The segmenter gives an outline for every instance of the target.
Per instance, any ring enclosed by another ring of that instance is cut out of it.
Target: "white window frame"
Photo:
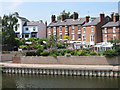
[[[116,33],[116,27],[113,27],[113,33]]]
[[[60,33],[60,40],[62,40],[62,36],[61,38],[62,33]]]
[[[105,40],[103,41],[107,42],[107,35],[105,35]]]
[[[24,29],[27,31],[30,29],[28,27]]]
[[[81,31],[80,26],[79,24],[78,27],[78,31]]]
[[[51,32],[51,27],[48,28],[49,32],[50,34]]]
[[[81,37],[79,39],[79,35],[82,36],[80,35],[82,34],[78,34],[78,40],[81,40]]]
[[[74,25],[72,25],[72,31],[74,31]]]
[[[75,35],[73,33],[72,35],[72,40],[76,39],[75,38]],[[74,37],[73,38],[73,36],[74,36]]]
[[[33,27],[33,31],[36,31],[36,29],[37,28]]]
[[[60,32],[62,32],[62,26],[59,26]]]
[[[90,41],[93,42],[94,42],[94,34],[91,34],[90,37]]]
[[[85,41],[86,41],[86,36],[87,35],[82,35],[82,39],[83,42],[85,38]],[[83,37],[85,37],[84,39]]]
[[[106,31],[103,33],[107,33],[107,28],[103,29]]]
[[[65,26],[65,32],[68,32],[68,26]]]
[[[94,28],[95,27],[91,26],[91,32],[94,32]]]
[[[85,27],[83,27],[83,33],[85,33],[86,29],[85,31]]]
[[[113,35],[113,40],[117,39],[116,38],[116,35]],[[114,37],[115,37],[115,38],[114,39]]]
[[[56,27],[52,27],[54,28],[54,33],[56,33]]]

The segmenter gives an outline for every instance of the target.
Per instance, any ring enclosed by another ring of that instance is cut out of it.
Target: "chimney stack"
[[[112,12],[111,15],[111,20],[113,21],[114,12]]]
[[[51,22],[54,22],[56,18],[55,14],[54,16],[53,14],[51,17]]]
[[[100,23],[105,17],[105,16],[104,12],[102,13],[100,13]]]
[[[85,19],[85,23],[88,23],[89,21],[90,16],[86,16]]]
[[[66,15],[62,14],[64,15],[61,15],[61,21],[64,21],[66,19]]]
[[[114,13],[113,18],[113,22],[115,22],[119,21],[119,14],[118,13]]]
[[[73,14],[73,20],[78,19],[78,14],[79,13],[75,12]]]

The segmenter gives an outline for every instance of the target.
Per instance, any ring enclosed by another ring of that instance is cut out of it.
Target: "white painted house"
[[[24,39],[33,38],[46,38],[46,27],[44,23],[43,24],[42,20],[38,21],[30,21],[27,19],[23,17],[20,17],[18,13],[16,12],[15,11],[14,15],[18,20],[18,24],[17,22],[18,26],[17,29],[14,29],[17,37],[20,38],[26,38]]]

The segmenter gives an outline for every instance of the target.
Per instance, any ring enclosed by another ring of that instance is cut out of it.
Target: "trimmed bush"
[[[114,50],[108,50],[103,52],[103,56],[104,55],[107,57],[112,57],[120,55],[119,54],[117,50],[113,49]]]

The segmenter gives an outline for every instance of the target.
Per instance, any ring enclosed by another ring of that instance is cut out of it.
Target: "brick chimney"
[[[66,15],[62,14],[64,15],[61,15],[61,21],[64,21],[66,19]]]
[[[111,15],[111,20],[113,21],[114,12],[112,12]]]
[[[105,17],[105,15],[103,11],[101,14],[100,12],[100,23]]]
[[[88,23],[89,21],[90,16],[86,16],[85,19],[85,23]]]
[[[54,16],[53,14],[51,17],[51,22],[54,22],[56,18],[55,14]]]
[[[75,12],[73,14],[73,20],[78,19],[78,14],[79,13]]]
[[[113,18],[113,22],[115,22],[119,21],[119,14],[118,13],[114,13]]]

